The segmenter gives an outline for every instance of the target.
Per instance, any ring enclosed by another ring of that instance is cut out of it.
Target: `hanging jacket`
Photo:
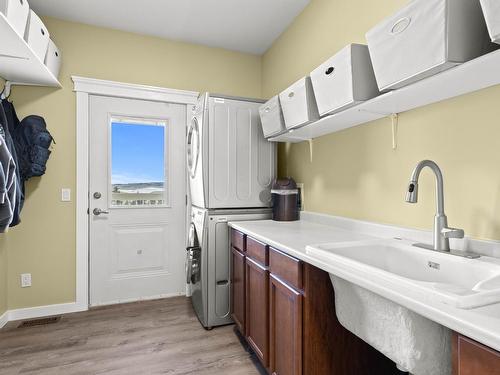
[[[20,222],[20,214],[24,201],[24,184],[21,179],[20,171],[19,167],[17,150],[13,139],[12,134],[20,124],[14,108],[12,104],[6,100],[2,100],[0,107],[0,124],[3,128],[5,135],[5,141],[7,148],[11,155],[15,166],[15,172],[16,179],[15,204],[12,221],[9,226],[17,226]]]
[[[7,144],[3,136],[0,136],[0,233],[4,233],[12,222],[14,217],[14,212],[16,205],[17,180],[16,177],[16,168],[12,156],[7,147]]]
[[[50,133],[46,128],[45,120],[39,116],[32,115],[23,119],[13,134],[14,143],[18,152],[18,166],[20,171],[21,179],[23,182],[32,177],[41,176],[46,172],[46,164],[51,153],[50,148],[53,138]]]

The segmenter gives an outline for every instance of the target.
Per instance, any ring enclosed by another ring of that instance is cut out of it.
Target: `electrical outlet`
[[[23,288],[27,287],[31,287],[32,283],[32,278],[30,273],[24,273],[26,274],[21,274],[21,287]]]
[[[299,209],[300,211],[304,211],[305,210],[304,191],[304,183],[297,183],[297,187],[299,191],[299,197],[298,195],[299,203]]]

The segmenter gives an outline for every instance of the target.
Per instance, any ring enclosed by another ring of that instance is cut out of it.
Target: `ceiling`
[[[263,54],[311,0],[111,0],[29,0],[30,5],[38,14],[98,26],[209,46],[256,54]]]

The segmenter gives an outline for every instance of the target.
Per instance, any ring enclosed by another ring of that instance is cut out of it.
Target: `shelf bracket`
[[[310,163],[314,162],[313,161],[313,139],[309,139],[308,142],[309,145],[309,149]]]
[[[10,81],[6,81],[5,84],[4,88],[2,91],[0,98],[1,100],[5,100],[6,99],[10,96],[12,84]]]
[[[398,129],[399,119],[399,114],[395,113],[390,115],[392,126],[392,149],[395,150],[396,150],[398,145],[397,142]]]

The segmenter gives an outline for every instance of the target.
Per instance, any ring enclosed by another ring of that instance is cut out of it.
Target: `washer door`
[[[193,273],[194,268],[199,268],[197,265],[193,268],[193,263],[194,257],[195,259],[195,254],[201,251],[199,246],[198,237],[196,231],[195,223],[191,223],[189,229],[188,240],[185,269],[186,273],[186,283],[189,284],[195,279]],[[196,255],[198,258],[198,253]]]
[[[197,116],[193,117],[193,118],[188,131],[187,138],[187,160],[188,170],[191,178],[194,178],[195,176],[198,164],[200,151],[200,135],[198,121]]]

